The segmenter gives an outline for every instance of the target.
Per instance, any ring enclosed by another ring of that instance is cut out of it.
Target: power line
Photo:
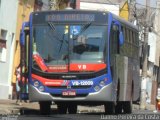
[[[159,9],[160,11],[160,8],[152,7],[153,6],[144,5],[140,3],[134,3],[136,4],[144,7],[144,8],[148,7],[154,9]]]
[[[117,7],[115,3],[114,3],[109,0],[107,0],[107,1],[118,8],[120,7]]]

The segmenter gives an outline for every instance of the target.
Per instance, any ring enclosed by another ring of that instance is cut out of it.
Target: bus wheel
[[[129,114],[132,113],[132,101],[125,101],[123,104],[123,110],[125,114]]]
[[[114,114],[115,112],[115,103],[113,102],[106,102],[104,106],[105,106],[105,114]]]
[[[63,103],[58,103],[57,105],[58,109],[58,113],[61,114],[66,114],[67,112],[67,104]]]
[[[121,102],[117,102],[115,110],[116,115],[117,114],[121,114],[122,112],[122,103]]]
[[[131,91],[132,89],[131,94],[131,100],[129,101],[125,101],[123,104],[123,110],[125,114],[129,114],[132,113],[132,104],[133,94],[133,90],[134,86],[133,85],[134,85],[132,80],[132,88]]]
[[[39,102],[40,108],[40,114],[43,115],[50,115],[51,109],[51,102],[49,101],[41,101],[43,102]]]
[[[75,104],[72,104],[68,105],[68,110],[69,114],[76,114],[77,112],[77,105]]]

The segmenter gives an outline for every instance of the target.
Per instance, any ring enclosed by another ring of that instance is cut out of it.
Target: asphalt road
[[[139,119],[148,120],[146,119],[151,120],[149,119],[159,120],[160,118],[160,113],[153,113],[153,111],[146,110],[140,111],[142,110],[135,110],[134,109],[133,114],[127,114],[111,115],[104,115],[104,113],[103,112],[97,113],[93,112],[95,113],[86,113],[70,114],[62,114],[64,115],[57,114],[55,113],[48,116],[43,116],[39,115],[38,111],[32,111],[30,114],[29,112],[25,114],[25,113],[22,115],[18,116],[18,120],[109,120],[122,119],[126,120],[124,119],[132,119],[137,120],[137,119],[141,120]]]
[[[23,103],[22,106],[17,105],[16,106],[15,101],[1,101],[0,106],[1,113],[0,116],[0,120],[51,120],[49,119],[56,120],[105,120],[128,119],[140,120],[141,119],[145,120],[149,119],[148,120],[152,119],[157,120],[157,119],[160,120],[160,112],[157,114],[153,113],[153,110],[155,110],[155,106],[153,105],[147,105],[145,108],[149,110],[139,110],[139,105],[134,104],[133,107],[133,114],[127,115],[129,114],[111,115],[104,115],[104,106],[78,106],[78,113],[76,114],[70,114],[62,115],[58,114],[56,105],[53,105],[51,106],[52,110],[51,115],[47,116],[41,116],[39,112],[39,104],[37,103]],[[15,114],[15,116],[13,116],[11,115]],[[158,117],[156,116],[154,115],[158,115]],[[4,117],[3,115],[4,113]]]
[[[71,114],[73,115],[70,114],[68,115],[57,115],[43,116],[38,116],[34,115],[28,116],[23,115],[25,116],[20,116],[19,115],[18,120],[100,120],[101,119],[101,115],[94,115],[80,114]]]

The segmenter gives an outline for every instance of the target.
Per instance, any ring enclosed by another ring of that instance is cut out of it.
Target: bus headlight
[[[94,89],[96,92],[100,90],[100,87],[99,86],[95,86]]]
[[[40,92],[43,92],[44,90],[44,86],[40,86],[39,89]]]
[[[103,81],[100,81],[99,85],[103,87],[104,85],[105,87],[105,81],[101,80]]]
[[[39,82],[37,81],[35,81],[34,84],[35,87],[38,87],[39,86]]]

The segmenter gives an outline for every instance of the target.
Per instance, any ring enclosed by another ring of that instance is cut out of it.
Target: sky
[[[157,0],[150,0],[150,6],[152,7],[156,7],[156,4]],[[145,4],[146,0],[136,0],[136,2],[141,4],[143,5],[147,4],[146,3]]]

